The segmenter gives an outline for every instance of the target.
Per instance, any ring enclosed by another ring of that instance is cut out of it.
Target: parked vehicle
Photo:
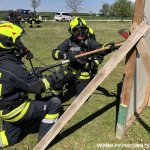
[[[74,18],[73,17],[70,13],[62,12],[57,12],[56,14],[55,12],[54,20],[59,21],[64,21],[62,22],[66,21],[70,21]]]
[[[30,17],[31,13],[31,11],[29,10],[19,9],[15,12],[18,12],[23,19],[26,20]]]

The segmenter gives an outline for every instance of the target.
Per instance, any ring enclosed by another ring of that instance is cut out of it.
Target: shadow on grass
[[[116,94],[111,92],[110,92],[104,88],[99,86],[96,90],[102,92],[100,93],[93,93],[95,94],[99,94],[104,95],[108,97],[116,97]]]
[[[139,115],[140,114],[135,113],[136,118],[139,122],[145,129],[145,131],[146,129],[149,134],[150,132],[150,126],[147,125]]]
[[[119,106],[120,95],[122,87],[122,82],[120,82],[117,87],[117,94],[113,93],[110,93],[105,89],[101,87],[98,88],[99,91],[103,92],[103,94],[105,94],[107,96],[116,97],[116,101],[113,102],[107,105],[101,109],[92,114],[83,120],[79,122],[73,126],[71,127],[59,134],[57,136],[48,147],[49,148],[53,146],[59,142],[63,139],[71,134],[82,127],[83,126],[93,120],[107,111],[113,107],[116,106],[116,121],[117,123],[117,118],[118,114]]]
[[[101,87],[98,90],[102,92],[107,96],[116,97],[116,101],[113,102],[107,105],[101,109],[99,110],[87,117],[83,120],[79,122],[73,126],[64,131],[58,135],[57,136],[48,147],[49,148],[61,141],[63,139],[71,134],[82,127],[83,126],[93,120],[107,111],[113,107],[116,106],[116,118],[117,120],[117,116],[119,108],[119,101],[118,101],[120,97],[121,87],[122,87],[122,83],[119,83],[117,87],[118,87],[117,90],[117,94],[113,93],[114,94],[111,94],[105,89]],[[39,128],[40,122],[39,120],[36,120],[29,124],[30,128],[27,128],[22,136],[20,140],[21,140],[30,133],[37,133]],[[65,96],[69,95],[69,93],[65,93],[67,94]],[[75,93],[70,93],[73,94]],[[36,123],[36,127],[35,125]]]
[[[64,131],[58,135],[54,141],[50,144],[48,148],[49,148],[61,141],[63,139],[71,134],[82,127],[83,126],[96,118],[101,115],[105,112],[107,111],[116,105],[116,101],[113,102],[107,105],[101,109],[92,114],[83,120],[79,122],[73,126]]]

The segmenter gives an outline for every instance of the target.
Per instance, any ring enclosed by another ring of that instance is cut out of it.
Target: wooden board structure
[[[150,104],[148,104],[150,97],[150,47],[148,47],[148,46],[150,42],[150,34],[148,31],[144,36],[138,43],[136,46],[136,49],[133,49],[132,52],[128,53],[126,58],[126,62],[124,74],[123,88],[122,89],[121,100],[119,109],[117,125],[116,132],[116,136],[119,140],[120,139],[125,135],[128,129],[132,124],[135,120],[137,115],[138,115],[143,111],[146,106],[150,105]],[[133,22],[135,22],[138,24],[143,21],[147,23],[148,24],[150,24],[150,10],[149,12],[150,1],[148,0],[136,0],[135,7]],[[130,29],[131,33],[134,29]]]
[[[64,113],[58,120],[54,125],[41,140],[36,146],[34,149],[35,150],[44,150],[56,136],[66,124],[80,108],[84,103],[96,89],[105,79],[117,65],[126,55],[134,46],[140,39],[149,28],[149,26],[143,23],[141,23],[133,32],[129,38],[124,43],[119,49],[118,51],[114,53],[114,54],[104,66],[93,79],[86,87],[81,93],[73,102]]]

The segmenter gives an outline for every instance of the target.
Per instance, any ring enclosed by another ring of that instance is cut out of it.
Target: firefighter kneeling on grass
[[[95,36],[93,31],[92,28],[88,27],[86,23],[82,18],[76,17],[70,22],[69,31],[71,33],[71,37],[58,46],[57,48],[53,49],[52,54],[53,59],[57,60],[64,59],[69,59],[70,61],[71,62],[67,66],[62,69],[62,73],[64,69],[64,71],[66,75],[66,78],[68,78],[68,82],[73,81],[76,88],[76,95],[79,95],[81,92],[95,75],[97,74],[99,64],[103,61],[103,57],[107,54],[114,50],[114,43],[112,43],[112,45],[110,49],[104,52],[104,51],[97,54],[95,54],[83,57],[76,59],[75,56],[81,54],[98,49],[102,47],[102,44],[98,43],[95,39]],[[62,91],[59,89],[54,89],[54,93],[56,91]]]
[[[18,142],[23,131],[24,127],[30,128],[29,123],[33,122],[36,118],[41,120],[39,131],[39,141],[53,125],[57,120],[59,116],[59,111],[61,107],[61,103],[59,99],[55,97],[46,97],[42,99],[32,100],[28,99],[28,93],[32,93],[39,94],[47,90],[51,87],[59,82],[59,77],[55,77],[50,75],[44,78],[39,78],[36,76],[31,75],[29,71],[25,67],[22,61],[22,57],[26,56],[31,58],[33,56],[31,52],[25,48],[21,41],[21,37],[23,30],[18,26],[14,24],[9,23],[0,24],[0,115],[3,120],[2,127],[2,131],[0,131],[0,147],[5,147],[9,145],[12,145]]]

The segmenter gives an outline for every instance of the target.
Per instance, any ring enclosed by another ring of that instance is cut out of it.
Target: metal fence
[[[132,22],[132,20],[124,20],[114,19],[110,19],[100,20],[102,19],[96,20],[89,20],[91,19],[87,20],[85,18],[85,21],[90,22],[90,21],[93,22]],[[49,20],[45,18],[41,21],[45,22],[49,22],[50,21],[55,22],[55,20],[53,20],[55,19]]]

